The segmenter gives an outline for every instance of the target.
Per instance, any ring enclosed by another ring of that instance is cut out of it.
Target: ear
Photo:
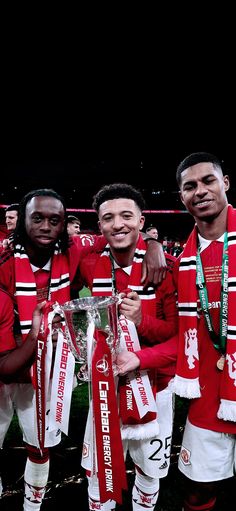
[[[230,187],[230,182],[229,177],[228,175],[224,175],[223,178],[225,191],[228,191]]]
[[[183,197],[181,190],[179,190],[179,193],[178,191],[180,198],[181,202],[185,205]]]
[[[145,223],[145,218],[142,214],[140,218],[140,223],[139,230],[142,230]]]
[[[102,231],[100,221],[97,222],[99,230],[101,233]]]

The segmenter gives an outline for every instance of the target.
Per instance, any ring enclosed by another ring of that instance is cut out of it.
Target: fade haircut
[[[32,198],[44,196],[45,197],[51,197],[56,199],[61,202],[64,210],[65,216],[66,218],[66,207],[65,203],[64,198],[52,189],[48,189],[45,188],[33,190],[26,194],[21,201],[19,205],[18,215],[18,219],[15,231],[13,236],[14,244],[18,243],[23,244],[27,238],[25,226],[26,206],[30,202]],[[58,241],[59,245],[63,253],[68,247],[68,237],[67,230],[65,225],[62,233]]]
[[[93,197],[93,203],[92,205],[98,214],[100,205],[105,202],[109,200],[117,199],[122,198],[130,199],[134,201],[140,210],[142,212],[145,207],[145,201],[140,191],[136,189],[132,186],[126,183],[114,183],[112,184],[103,186]]]
[[[214,155],[210,153],[204,152],[197,152],[191,154],[184,158],[180,163],[177,168],[176,175],[176,179],[179,186],[181,185],[181,175],[183,171],[190,167],[199,163],[206,162],[211,162],[216,170],[221,171],[222,173],[222,168],[220,160]]]

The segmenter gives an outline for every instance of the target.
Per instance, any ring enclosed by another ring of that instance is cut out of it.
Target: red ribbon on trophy
[[[52,309],[51,303],[49,301],[45,306],[43,310],[43,315],[40,330],[38,337],[37,346],[37,351],[35,364],[33,366],[33,383],[35,387],[36,397],[36,411],[37,433],[40,452],[42,453],[44,447],[45,435],[46,394],[48,389],[46,383],[46,376],[45,363],[47,348],[48,326],[48,314]]]
[[[94,416],[99,480],[100,500],[103,503],[110,499],[122,504],[122,489],[127,489],[126,473],[121,436],[117,402],[117,398],[113,373],[111,352],[106,342],[106,334],[101,331],[95,330],[96,345],[92,360],[92,380],[93,408]]]

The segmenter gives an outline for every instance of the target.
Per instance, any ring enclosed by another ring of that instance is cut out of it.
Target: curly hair
[[[103,186],[93,197],[93,207],[98,213],[100,205],[106,201],[121,198],[132,199],[142,212],[145,207],[145,201],[140,191],[136,189],[132,186],[128,184],[124,183],[114,183],[112,184]]]

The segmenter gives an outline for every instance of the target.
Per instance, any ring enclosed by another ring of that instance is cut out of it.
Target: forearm
[[[0,379],[7,382],[12,381],[18,374],[31,366],[34,360],[35,356],[37,343],[37,339],[36,335],[32,332],[30,332],[27,337],[26,341],[19,347],[11,351],[0,354]]]
[[[143,369],[156,368],[159,374],[168,374],[173,371],[173,366],[175,366],[177,358],[178,336],[176,335],[165,342],[154,346],[149,348],[144,348],[134,353],[140,359],[140,368]]]
[[[148,343],[152,344],[161,343],[165,341],[173,336],[177,333],[178,325],[178,320],[177,315],[174,310],[173,313],[168,315],[168,319],[163,319],[155,318],[147,314],[142,314],[142,320],[140,324],[137,329],[139,336],[143,337]]]

